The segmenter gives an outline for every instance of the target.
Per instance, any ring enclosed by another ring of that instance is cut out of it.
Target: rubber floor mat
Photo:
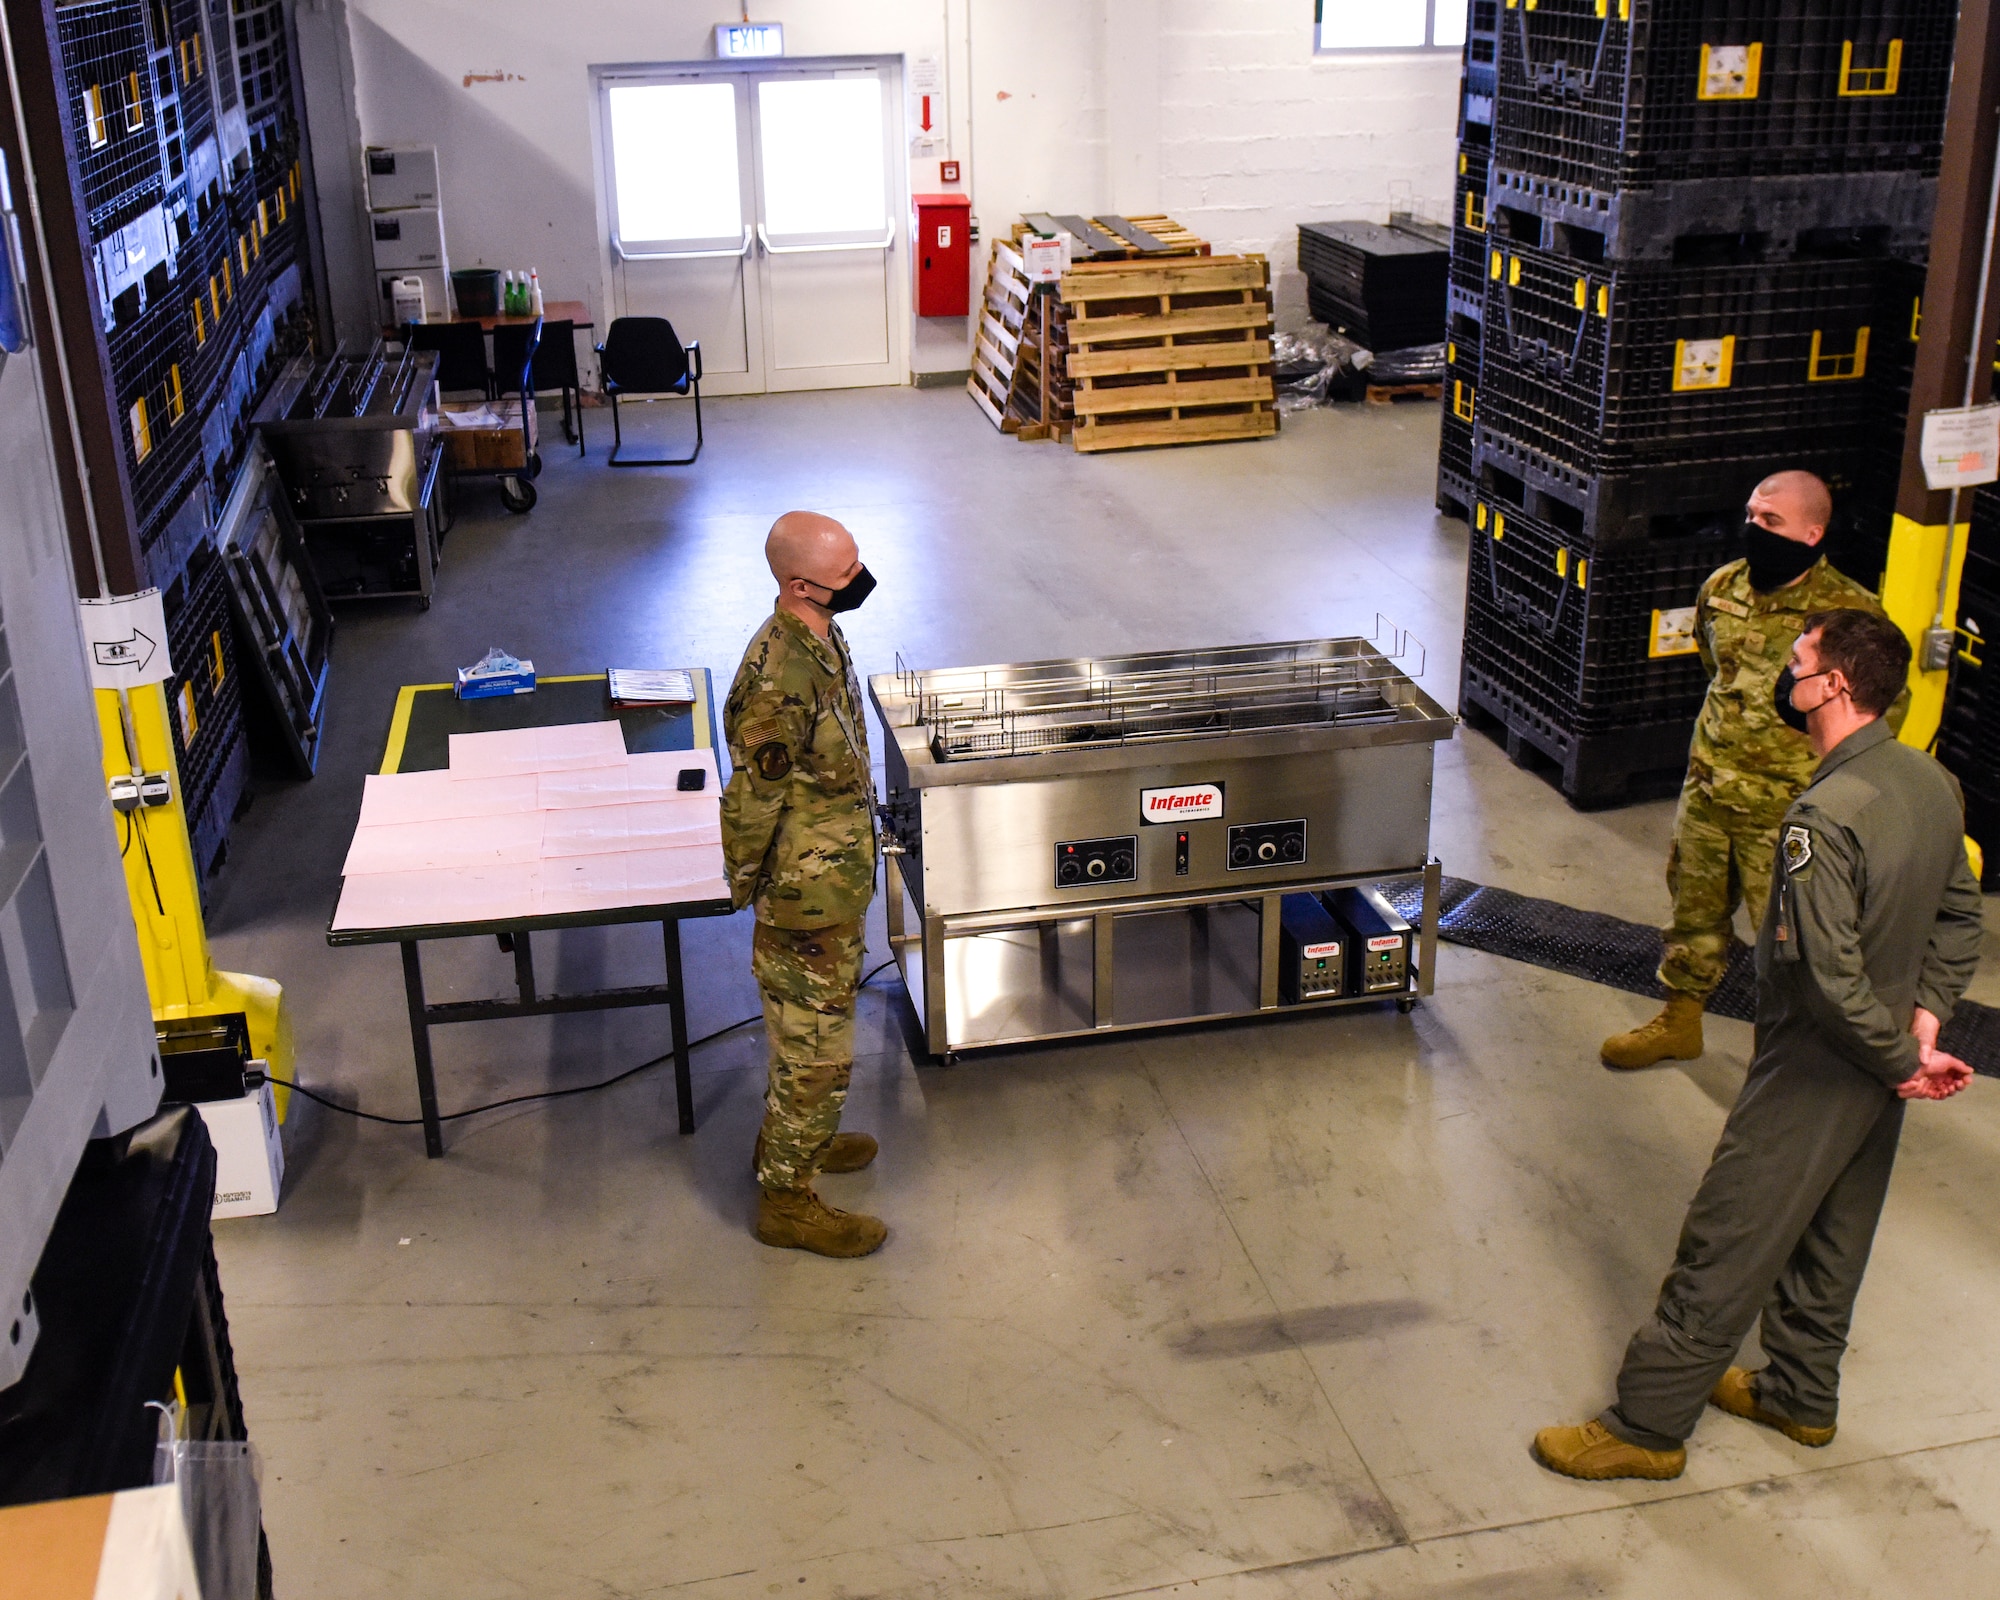
[[[1664,944],[1658,928],[1446,876],[1442,886],[1439,935],[1445,941],[1654,998],[1665,998],[1656,975]],[[1985,1075],[2000,1077],[2000,1009],[1962,1000],[1940,1038],[1941,1045]],[[1756,986],[1753,951],[1739,943],[1735,948],[1724,980],[1708,1004],[1708,1012],[1744,1021],[1754,1020]],[[1414,887],[1395,898],[1402,913],[1414,922],[1420,910],[1421,890]]]

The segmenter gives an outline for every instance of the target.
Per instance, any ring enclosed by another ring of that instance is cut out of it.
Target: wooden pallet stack
[[[1068,307],[1052,288],[1036,291],[1028,284],[1019,246],[1025,234],[1065,232],[1071,237],[1072,259],[1081,262],[1184,260],[1208,255],[1209,245],[1170,217],[1160,216],[1082,218],[1035,213],[1015,224],[1008,239],[994,241],[975,341],[968,391],[996,427],[1023,440],[1071,440],[1075,426],[1072,400],[1075,382],[1069,371]]]
[[[1261,255],[1082,263],[1065,272],[1060,286],[1074,426],[1071,443],[1080,452],[1261,437],[1279,429],[1271,351],[1272,311],[1268,263]]]

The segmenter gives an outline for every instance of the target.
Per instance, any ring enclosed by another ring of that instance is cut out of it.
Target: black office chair
[[[703,442],[699,386],[703,371],[698,340],[683,347],[668,320],[652,317],[623,317],[612,320],[605,342],[595,346],[600,362],[604,389],[613,409],[614,443],[609,462],[615,466],[685,465],[699,457]],[[648,401],[665,396],[684,396],[693,393],[697,436],[694,451],[686,458],[619,459],[622,442],[619,408],[621,396]]]
[[[488,366],[484,333],[480,323],[473,319],[438,323],[431,322],[406,324],[404,331],[406,343],[413,349],[436,351],[440,356],[437,380],[440,392],[476,391],[485,399],[495,398],[492,370]]]
[[[566,441],[577,444],[580,455],[585,454],[579,375],[574,342],[574,324],[569,321],[549,321],[539,324],[538,344],[529,359],[520,353],[529,331],[526,324],[497,324],[493,332],[494,368],[497,375],[519,370],[525,361],[531,368],[528,392],[560,391],[563,403],[563,434]]]

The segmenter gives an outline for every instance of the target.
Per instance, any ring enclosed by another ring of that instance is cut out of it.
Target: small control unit
[[[1114,882],[1133,881],[1137,878],[1137,835],[1127,835],[1109,838],[1058,842],[1055,848],[1054,882],[1059,889]]]
[[[1302,819],[1237,825],[1228,829],[1227,867],[1231,870],[1244,870],[1262,867],[1301,865],[1306,861],[1306,822]]]
[[[1281,999],[1288,1004],[1341,997],[1345,990],[1344,936],[1318,897],[1306,892],[1283,896],[1280,926],[1280,956],[1279,987]]]
[[[1410,985],[1412,927],[1377,889],[1364,887],[1332,890],[1325,895],[1325,903],[1347,944],[1348,993],[1356,995],[1402,992]]]

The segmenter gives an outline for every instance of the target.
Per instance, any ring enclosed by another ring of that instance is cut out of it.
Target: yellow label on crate
[[[183,749],[190,747],[198,728],[194,693],[191,682],[183,682],[175,701],[179,718]]]
[[[1454,379],[1453,406],[1454,415],[1460,420],[1469,422],[1474,419],[1475,409],[1475,391],[1462,380]]]
[[[1596,296],[1596,312],[1601,319],[1608,318],[1610,294],[1608,285],[1600,285]]]
[[[1588,561],[1580,558],[1577,563],[1575,579],[1578,589],[1586,588],[1588,565]]]
[[[1499,251],[1492,252],[1489,273],[1490,280],[1497,281],[1501,278],[1503,269],[1503,257]]]
[[[1588,290],[1587,281],[1581,277],[1574,281],[1574,303],[1577,309],[1586,311],[1588,302]]]
[[[1566,548],[1558,547],[1555,556],[1555,569],[1559,577],[1567,576],[1568,560],[1568,553]]]
[[[1735,340],[1733,334],[1714,340],[1680,340],[1676,342],[1672,388],[1675,392],[1726,389],[1730,384]]]
[[[212,690],[219,693],[226,679],[227,673],[222,634],[219,629],[212,632],[210,644],[210,666]]]
[[[1487,506],[1483,502],[1475,504],[1475,526],[1483,530],[1486,526],[1488,518]]]
[[[1865,377],[1869,330],[1865,325],[1855,334],[1851,351],[1822,353],[1822,331],[1817,329],[1813,331],[1809,356],[1808,382],[1846,381]]]
[[[1747,45],[1701,45],[1697,98],[1704,101],[1727,100],[1750,100],[1758,97],[1761,62],[1761,44],[1754,43]]]
[[[1503,537],[1505,524],[1504,514],[1496,512],[1494,517],[1493,538],[1497,541]]]
[[[1899,83],[1902,46],[1900,38],[1889,41],[1885,63],[1878,67],[1853,68],[1854,41],[1843,41],[1840,73],[1837,92],[1840,97],[1879,97],[1896,95]]]
[[[1653,610],[1648,650],[1649,658],[1671,657],[1697,653],[1698,646],[1695,634],[1697,606]]]

